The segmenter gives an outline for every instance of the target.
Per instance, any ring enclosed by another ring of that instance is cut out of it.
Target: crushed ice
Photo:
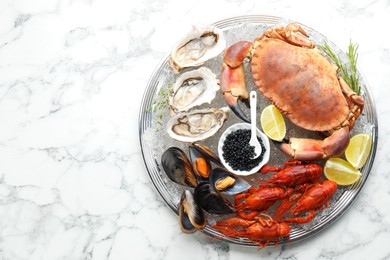
[[[187,153],[186,149],[187,145],[176,141],[170,138],[166,132],[166,124],[170,116],[168,107],[156,113],[152,113],[152,122],[151,127],[145,130],[142,136],[147,149],[151,151],[154,159],[159,164],[162,153],[169,147],[174,146],[181,148]],[[240,40],[253,40],[267,29],[276,25],[271,25],[244,23],[239,23],[224,31],[228,46],[229,45]],[[322,219],[331,213],[334,208],[335,203],[343,196],[345,189],[339,188],[333,196],[329,204],[329,208],[325,208],[317,214],[311,222],[301,225],[295,225],[292,227],[302,229],[308,231],[321,222]],[[172,203],[178,206],[183,189],[183,187],[169,180],[161,168],[160,177],[166,187],[160,187],[169,191]],[[372,117],[363,112],[356,122],[355,126],[351,133],[352,135],[358,133],[372,133],[375,126],[372,122]],[[154,99],[158,98],[156,93],[163,88],[168,88],[169,84],[173,84],[179,74],[175,74],[167,65],[159,77],[158,86]],[[277,165],[281,166],[289,159],[275,147],[271,141],[271,152],[269,165]],[[206,62],[203,66],[208,67],[219,77],[223,57],[221,53],[219,56],[210,61]],[[289,135],[300,136],[309,136],[314,134],[296,127],[290,122],[286,120]],[[318,45],[322,45],[326,39],[324,36],[308,27],[302,26],[309,34],[312,41]],[[217,144],[219,136],[218,134],[202,143],[217,152]],[[229,126],[239,121],[235,115],[230,113],[228,120],[220,130],[220,134]],[[215,107],[226,106],[222,95],[216,97],[210,106]],[[364,79],[358,71],[361,82],[361,94],[366,100],[367,96],[366,91],[367,85]],[[246,177],[247,180],[255,185],[262,179],[267,178],[267,175]],[[345,53],[332,43],[328,41],[335,53],[340,55],[344,60],[347,58]],[[259,110],[270,104],[269,101],[260,95]],[[218,220],[218,216],[212,216],[208,213],[208,224],[213,224]],[[247,81],[249,90],[255,89],[253,81],[249,79]],[[276,26],[289,24],[290,20],[283,19]],[[184,69],[184,72],[190,69]]]

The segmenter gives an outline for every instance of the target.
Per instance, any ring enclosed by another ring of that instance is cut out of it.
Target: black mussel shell
[[[208,159],[218,165],[222,167],[223,167],[223,165],[218,155],[211,150],[210,148],[205,145],[198,143],[193,143],[192,145],[201,153]]]
[[[242,178],[224,169],[220,168],[216,168],[211,171],[209,179],[210,183],[213,187],[214,188],[223,193],[231,195],[234,195],[247,190],[252,186],[246,181]],[[219,186],[222,180],[228,180],[225,178],[234,179],[234,184],[230,185],[226,185],[227,187],[222,188]]]
[[[192,193],[188,190],[184,190],[181,197],[179,209],[179,222],[181,230],[185,233],[190,234],[202,229],[206,226],[206,219],[204,215],[203,211],[196,202]]]
[[[224,214],[233,213],[234,211],[233,207],[229,201],[223,197],[215,190],[213,188],[208,182],[204,182],[198,184],[194,191],[194,195],[195,199],[199,206],[209,213],[214,214]]]
[[[162,155],[161,160],[161,164],[165,172],[169,178],[173,181],[177,183],[185,186],[196,187],[198,182],[192,167],[191,163],[186,155],[180,148],[176,147],[169,147]]]
[[[195,173],[200,180],[204,180],[208,179],[209,176],[211,171],[211,166],[210,162],[194,145],[190,145],[188,149],[189,151],[189,156],[192,163],[193,169]]]

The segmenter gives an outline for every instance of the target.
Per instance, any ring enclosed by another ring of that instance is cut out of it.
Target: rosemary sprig
[[[335,54],[327,42],[325,42],[323,46],[319,46],[321,50],[325,52],[325,54],[329,56],[333,61],[340,69],[342,77],[345,81],[355,93],[360,94],[360,90],[359,79],[357,73],[357,64],[358,54],[357,52],[358,48],[358,44],[354,44],[350,41],[347,54],[348,59],[349,63],[349,71],[347,65],[343,63],[339,55]]]

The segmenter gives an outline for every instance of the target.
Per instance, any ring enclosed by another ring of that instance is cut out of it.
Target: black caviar
[[[263,158],[265,151],[265,147],[261,139],[262,138],[257,137],[259,141],[262,148],[262,151],[259,157],[252,159],[250,158],[254,157],[254,146],[249,145],[251,134],[251,130],[247,129],[239,129],[227,135],[227,136],[222,147],[223,155],[224,160],[228,163],[233,170],[245,171],[249,171],[255,167],[259,165]]]

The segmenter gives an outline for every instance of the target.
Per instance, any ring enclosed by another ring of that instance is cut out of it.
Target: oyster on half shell
[[[216,133],[220,129],[227,118],[229,107],[223,107],[221,108],[217,108],[195,109],[188,112],[179,113],[170,118],[167,124],[167,131],[170,136],[175,139],[182,142],[194,142],[206,139]]]
[[[186,72],[179,76],[173,86],[173,93],[170,98],[170,104],[171,108],[175,113],[182,112],[186,111],[193,107],[200,105],[204,103],[210,103],[216,97],[216,93],[219,89],[219,81],[214,73],[209,69],[205,67],[202,67],[198,69]]]
[[[224,35],[222,31],[216,27],[212,26],[199,26],[201,27],[194,26],[191,32],[186,35],[172,50],[170,56],[170,64],[173,69],[177,71],[184,68],[202,65],[206,61],[217,56],[225,49],[226,45],[226,41]]]

